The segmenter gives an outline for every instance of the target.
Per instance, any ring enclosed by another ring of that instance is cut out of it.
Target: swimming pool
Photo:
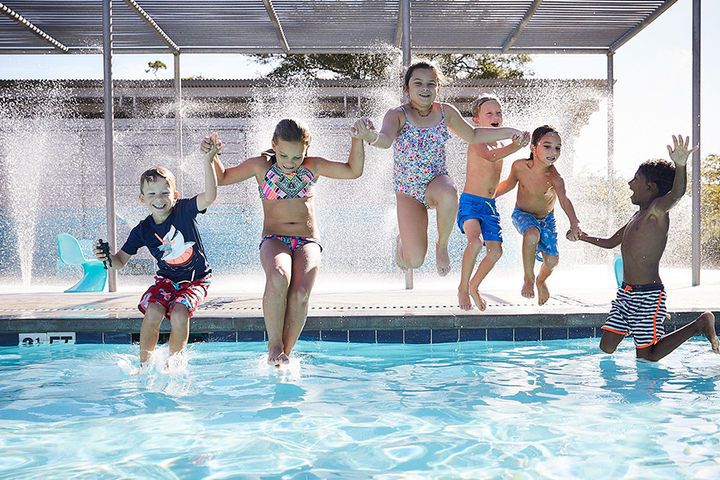
[[[532,342],[468,342],[428,345],[394,344],[358,344],[300,341],[296,358],[288,368],[279,370],[264,364],[265,343],[191,343],[183,363],[164,373],[158,367],[138,376],[129,375],[136,361],[137,345],[49,345],[0,348],[0,478],[228,478],[349,479],[506,478],[521,479],[718,478],[720,439],[720,358],[710,352],[705,341],[691,340],[657,365],[635,361],[631,342],[624,342],[613,357],[598,353],[597,339]],[[162,366],[166,346],[156,353]]]

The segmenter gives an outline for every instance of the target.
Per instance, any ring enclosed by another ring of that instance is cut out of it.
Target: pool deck
[[[405,290],[402,277],[352,283],[348,278],[327,278],[317,284],[312,294],[304,338],[340,341],[392,341],[412,343],[434,343],[469,339],[532,340],[597,336],[615,295],[615,283],[609,281],[605,272],[584,272],[580,279],[567,272],[549,281],[552,296],[546,305],[538,306],[535,300],[523,298],[519,292],[519,278],[506,278],[480,290],[489,305],[484,312],[477,310],[463,311],[457,306],[456,279],[416,277],[414,290]],[[139,333],[142,317],[136,306],[143,289],[126,285],[115,293],[64,293],[60,291],[8,292],[5,287],[0,292],[0,344],[17,344],[17,334],[31,332],[73,332],[92,343],[123,343]],[[244,279],[240,289],[232,282],[212,286],[208,297],[192,318],[191,333],[201,335],[201,340],[218,341],[263,340],[262,294],[263,278]],[[720,327],[720,275],[714,275],[699,286],[690,286],[689,275],[666,285],[668,310],[672,317],[665,322],[666,331],[684,325],[706,309],[715,312]],[[163,321],[161,332],[169,332],[169,322]]]

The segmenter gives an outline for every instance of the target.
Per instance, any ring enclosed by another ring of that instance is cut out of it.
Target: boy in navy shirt
[[[140,361],[141,369],[150,358],[159,338],[159,328],[163,318],[168,318],[171,324],[171,332],[168,344],[170,356],[183,350],[187,344],[189,333],[189,320],[196,308],[207,295],[211,271],[207,261],[197,227],[196,216],[200,213],[204,213],[216,198],[217,188],[217,177],[212,166],[214,155],[223,147],[213,135],[213,147],[203,158],[205,182],[205,191],[191,198],[179,199],[174,176],[170,171],[162,167],[151,168],[142,174],[140,180],[140,200],[151,214],[133,228],[123,247],[114,254],[106,255],[97,244],[93,254],[99,260],[107,262],[109,268],[121,269],[141,247],[146,246],[157,262],[157,271],[154,284],[143,294],[138,307],[144,315],[140,333]]]

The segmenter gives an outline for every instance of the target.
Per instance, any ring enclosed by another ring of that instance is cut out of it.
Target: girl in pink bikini
[[[285,118],[277,124],[272,139],[272,149],[226,170],[216,155],[214,162],[219,185],[229,185],[254,177],[257,181],[264,214],[262,238],[260,245],[260,260],[266,275],[266,283],[263,298],[263,313],[268,336],[268,363],[274,365],[289,363],[289,356],[302,331],[307,317],[309,296],[314,284],[320,263],[322,249],[319,243],[314,204],[314,186],[320,175],[337,179],[354,179],[361,176],[364,165],[364,142],[357,137],[358,124],[366,125],[367,119],[360,119],[351,130],[352,142],[348,161],[344,163],[306,155],[311,141],[309,131],[301,122]],[[202,149],[207,152],[211,146],[210,137],[206,137]]]
[[[408,68],[404,78],[404,91],[409,99],[407,103],[391,109],[385,114],[381,130],[377,133],[371,123],[363,123],[358,126],[359,136],[373,146],[385,149],[393,147],[394,151],[393,181],[396,199],[399,234],[397,238],[395,260],[401,269],[416,268],[423,264],[427,251],[428,208],[436,208],[438,236],[436,244],[436,261],[438,273],[444,277],[450,270],[450,261],[447,248],[449,239],[456,217],[458,206],[457,192],[446,168],[445,144],[450,136],[448,129],[469,143],[487,143],[522,135],[521,131],[511,128],[477,127],[466,121],[455,107],[449,104],[435,101],[439,88],[441,74],[435,65],[425,62],[416,62]]]

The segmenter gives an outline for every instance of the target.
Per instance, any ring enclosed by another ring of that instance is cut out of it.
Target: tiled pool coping
[[[533,341],[599,337],[606,313],[499,315],[423,315],[403,316],[381,315],[337,316],[310,316],[300,339],[306,340],[360,343],[397,343],[418,344],[451,343],[465,341]],[[74,332],[76,344],[126,344],[137,342],[142,319],[138,317],[108,318],[75,317],[71,318],[0,318],[0,346],[17,346],[21,341],[20,334],[33,333]],[[240,318],[202,316],[192,319],[190,342],[262,342],[267,340],[262,317],[248,316]],[[699,314],[695,311],[673,313],[672,319],[665,323],[666,331],[670,331],[691,321]],[[161,326],[161,336],[165,338],[171,327],[166,319]]]

